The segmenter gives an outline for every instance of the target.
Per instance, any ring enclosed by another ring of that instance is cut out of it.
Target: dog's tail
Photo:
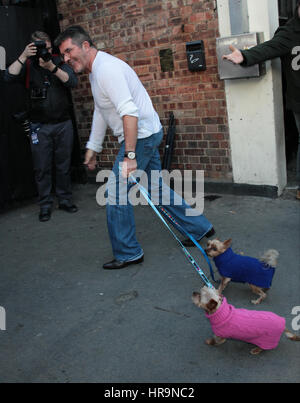
[[[273,249],[269,249],[261,256],[260,261],[261,261],[271,267],[276,268],[277,266],[277,261],[279,256],[279,252],[277,250]]]

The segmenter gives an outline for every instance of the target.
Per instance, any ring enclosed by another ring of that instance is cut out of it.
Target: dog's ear
[[[200,307],[201,300],[201,296],[200,293],[196,292],[193,292],[192,297],[192,299],[195,305],[199,307]]]
[[[217,307],[218,303],[216,300],[212,299],[207,303],[206,307],[208,311],[212,311]]]
[[[226,248],[229,248],[230,247],[232,243],[232,239],[231,238],[225,241],[223,242],[225,243],[223,243]]]

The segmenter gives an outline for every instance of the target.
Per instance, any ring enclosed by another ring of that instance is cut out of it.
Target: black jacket
[[[285,75],[287,85],[286,96],[287,108],[295,112],[300,113],[300,60],[296,59],[300,52],[300,18],[296,15],[286,23],[287,24],[277,29],[274,36],[271,40],[267,41],[248,50],[243,50],[244,62],[240,65],[245,66],[251,66],[258,63],[278,57],[281,57],[283,71]],[[299,70],[295,69],[295,64],[298,65]]]
[[[42,68],[36,63],[29,59],[23,67],[19,75],[13,75],[8,72],[8,68],[5,72],[4,76],[5,82],[10,82],[20,80],[22,79],[28,90],[28,109],[31,122],[50,123],[58,123],[70,119],[70,115],[71,107],[69,99],[68,88],[72,88],[76,87],[78,81],[75,72],[66,64],[61,62],[60,56],[53,56],[52,61],[60,68],[68,73],[70,79],[65,83],[64,83],[48,70]],[[36,99],[35,96],[40,90],[47,94],[45,99]]]

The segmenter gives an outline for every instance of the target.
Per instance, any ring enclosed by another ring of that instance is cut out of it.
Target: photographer
[[[47,34],[37,30],[31,36],[32,42],[28,44],[18,59],[9,66],[4,75],[4,81],[9,82],[20,80],[25,84],[28,95],[28,118],[30,122],[31,140],[30,140],[40,207],[39,220],[43,222],[49,220],[51,216],[53,197],[51,193],[52,187],[52,176],[53,158],[56,173],[55,182],[55,189],[59,204],[59,208],[70,213],[75,213],[78,209],[72,202],[70,168],[73,143],[73,129],[70,112],[70,105],[67,88],[74,88],[77,84],[77,78],[71,67],[65,64],[58,55],[53,55],[51,41]]]

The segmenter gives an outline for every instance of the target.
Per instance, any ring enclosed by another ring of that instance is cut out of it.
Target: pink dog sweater
[[[222,338],[229,338],[241,340],[258,346],[264,350],[268,350],[276,348],[280,340],[282,334],[285,329],[285,319],[271,312],[263,311],[255,311],[243,309],[237,309],[228,303],[224,296],[222,304],[216,312],[210,315],[206,313],[206,316],[210,321],[214,334]]]

